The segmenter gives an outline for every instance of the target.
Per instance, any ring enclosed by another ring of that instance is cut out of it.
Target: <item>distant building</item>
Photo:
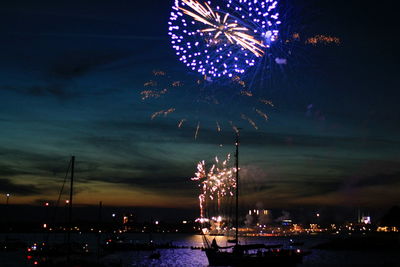
[[[123,219],[122,221],[123,227],[125,231],[129,231],[133,230],[134,222],[134,215],[131,213],[127,214],[125,214],[123,215]]]
[[[367,224],[371,224],[371,217],[369,216],[362,216],[361,219],[360,223]]]
[[[360,210],[358,210],[358,218],[357,223],[364,224],[371,224],[371,218],[369,214],[367,215],[363,213],[361,214]]]
[[[257,215],[255,216],[264,215],[269,215],[270,213],[270,211],[268,210],[255,209],[253,210],[249,210],[249,213],[247,214],[252,215]]]
[[[377,229],[378,232],[399,232],[399,229],[397,227],[393,226],[392,227],[386,226],[379,226]]]
[[[259,226],[266,227],[264,226],[271,222],[271,212],[270,210],[262,209],[252,209],[250,210],[249,210],[247,215],[246,216],[246,225],[249,227],[261,227]]]

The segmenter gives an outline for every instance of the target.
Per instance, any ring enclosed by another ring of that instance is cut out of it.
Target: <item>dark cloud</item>
[[[314,196],[323,195],[340,191],[343,182],[339,180],[335,181],[326,181],[324,182],[312,181],[293,183],[289,185],[288,186],[294,190],[299,191],[299,193],[294,197],[310,197]]]
[[[276,188],[276,185],[270,185],[266,183],[262,184],[258,183],[258,184],[253,183],[249,183],[244,186],[242,186],[244,192],[251,194],[257,192],[266,192],[272,190]]]
[[[22,185],[13,183],[10,179],[0,178],[0,190],[4,193],[9,193],[12,195],[24,196],[28,196],[35,195],[43,193],[38,187],[32,184],[26,185]]]
[[[68,90],[68,88],[64,85],[60,83],[56,84],[43,85],[39,85],[23,86],[25,85],[17,86],[8,86],[6,85],[0,86],[0,90],[5,90],[15,92],[21,94],[38,97],[51,96],[61,99],[67,99],[74,98],[80,96],[80,94],[73,93],[72,91]]]
[[[345,136],[302,134],[283,132],[251,131],[242,130],[241,135],[241,144],[248,146],[281,146],[295,148],[322,148],[326,147],[343,148],[376,148],[400,146],[400,143],[396,140],[386,139],[374,137],[364,138],[352,135]],[[117,130],[123,132],[132,132],[138,135],[139,140],[147,140],[153,142],[164,142],[170,140],[178,140],[181,142],[193,142],[194,138],[193,135],[196,130],[196,126],[186,125],[183,130],[179,128],[169,120],[163,120],[162,119],[146,122],[138,122],[121,120],[107,121],[97,121],[95,127],[105,130],[113,131]],[[225,129],[218,133],[215,129],[205,126],[200,128],[199,135],[195,143],[206,144],[228,144],[233,143],[235,135],[232,129]],[[153,134],[163,132],[163,135]],[[143,135],[142,132],[147,132],[147,135]]]
[[[92,50],[88,51],[76,50],[67,51],[61,50],[56,57],[49,59],[41,59],[44,66],[41,66],[41,72],[47,67],[47,72],[43,72],[36,82],[31,82],[30,84],[19,82],[7,83],[5,80],[0,87],[0,91],[10,91],[25,95],[38,97],[50,96],[58,98],[60,100],[69,100],[89,95],[105,95],[114,93],[121,90],[117,88],[101,88],[103,89],[88,88],[84,90],[79,89],[74,79],[79,78],[93,72],[99,71],[103,71],[111,64],[127,57],[129,52],[101,50]],[[112,69],[119,68],[112,65]],[[126,66],[122,66],[124,69]]]
[[[4,164],[0,164],[0,176],[8,176],[10,177],[18,175],[28,174],[31,173],[17,168],[16,167]]]
[[[352,185],[355,187],[359,187],[380,186],[387,186],[400,185],[400,172],[396,172],[398,173],[388,174],[378,174],[362,178],[356,179],[359,181],[357,181]]]
[[[122,52],[93,51],[84,51],[80,50],[78,51],[71,51],[65,54],[57,60],[57,62],[53,64],[50,74],[58,78],[69,79],[79,77],[85,75],[99,67],[106,65],[119,60],[127,56]]]
[[[57,180],[57,175],[61,177],[66,172],[70,158],[69,156],[61,156],[58,154],[53,152],[43,153],[34,153],[30,151],[15,149],[7,149],[0,146],[0,160],[1,160],[13,163],[7,164],[4,163],[0,165],[0,175],[5,176],[13,176],[29,174],[34,176],[41,175],[47,175],[54,176]],[[91,170],[95,168],[94,163],[83,162],[83,172]],[[16,161],[20,164],[15,164]]]
[[[37,172],[51,174],[52,176],[63,177],[66,173],[68,169],[70,158],[65,157],[52,161],[40,161],[32,166]],[[82,159],[78,159],[75,163],[75,173],[82,175],[89,173],[96,172],[99,168],[100,165],[94,161],[87,161]]]
[[[242,131],[242,139],[244,144],[249,145],[269,145],[293,147],[299,147],[320,148],[324,147],[347,148],[351,147],[358,148],[362,147],[381,148],[387,146],[400,146],[398,141],[394,140],[372,137],[368,138],[364,138],[353,135],[342,136],[328,135],[301,134],[280,132],[272,133],[259,131],[255,132],[254,131],[250,132]]]
[[[68,98],[72,97],[72,94],[68,93],[68,91],[62,86],[58,85],[54,85],[52,86],[46,86],[48,87],[42,86],[34,86],[30,88],[28,88],[27,93],[32,95],[40,97],[41,96],[45,96],[50,95],[62,98]]]
[[[178,189],[194,189],[197,185],[191,182],[188,174],[192,174],[194,166],[188,163],[178,164],[172,160],[164,159],[166,160],[153,159],[149,156],[145,158],[138,157],[137,159],[132,159],[116,162],[115,163],[109,162],[104,166],[100,165],[98,170],[94,172],[83,173],[79,175],[80,182],[89,183],[94,181],[98,181],[123,185],[150,190],[159,191],[157,190],[173,191]]]
[[[59,81],[53,82],[49,82],[49,84],[24,86],[26,85],[11,86],[9,85],[0,85],[0,91],[8,91],[24,95],[31,96],[39,98],[46,97],[54,97],[62,101],[68,100],[72,100],[83,97],[88,96],[101,96],[113,94],[123,91],[123,89],[115,88],[108,88],[96,90],[87,90],[83,91],[74,89],[74,86],[67,81]]]
[[[183,141],[182,139],[186,138],[190,138],[190,142],[194,140],[191,129],[186,128],[183,130],[178,128],[176,124],[172,124],[167,120],[155,120],[151,121],[149,118],[149,121],[118,120],[98,121],[94,123],[94,127],[102,131],[108,131],[113,132],[117,131],[120,132],[120,140],[116,140],[115,136],[112,140],[107,140],[107,137],[100,137],[105,139],[106,143],[115,143],[120,141],[124,141],[125,136],[127,133],[132,134],[130,140],[137,140],[137,142],[145,141],[158,142],[164,142],[170,140],[178,140]],[[210,131],[206,129],[202,129],[202,132],[208,133]],[[200,143],[203,139],[199,139]],[[216,133],[213,130],[212,133]],[[164,133],[161,135],[158,133]],[[94,141],[88,140],[90,142]]]
[[[328,181],[309,181],[305,182],[304,180],[283,180],[281,181],[273,181],[275,182],[268,181],[260,182],[257,184],[246,184],[242,185],[244,193],[250,196],[254,193],[258,192],[262,192],[267,198],[271,197],[275,195],[279,195],[284,194],[286,198],[287,194],[289,194],[291,199],[318,196],[331,193],[337,192],[341,191],[342,181],[338,180]]]
[[[189,178],[187,177],[167,176],[163,176],[156,175],[152,176],[143,176],[135,178],[111,178],[113,177],[105,178],[107,177],[101,178],[96,178],[96,180],[100,180],[105,181],[116,183],[120,183],[136,187],[148,189],[163,189],[167,190],[176,189],[178,185],[181,190],[188,186],[185,185],[191,184]]]
[[[126,187],[126,186],[130,187],[141,190],[140,189],[162,194],[174,194],[174,196],[195,196],[198,189],[196,183],[191,181],[189,177],[181,176],[173,176],[158,174],[151,175],[147,174],[142,176],[134,177],[103,176],[89,177],[78,180],[83,183],[88,182],[100,181],[112,184],[117,184]]]
[[[135,136],[137,135],[132,136],[124,135],[124,133],[120,133],[122,134],[116,136],[96,135],[91,135],[80,137],[73,138],[78,142],[92,147],[100,150],[107,151],[113,150],[115,154],[119,154],[124,152],[128,152],[137,151],[137,144],[135,143]],[[137,141],[141,140],[136,139]]]

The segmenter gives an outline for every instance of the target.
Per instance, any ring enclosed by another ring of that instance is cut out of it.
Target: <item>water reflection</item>
[[[160,259],[150,259],[151,251],[134,251],[114,253],[106,256],[103,260],[117,261],[122,263],[125,266],[195,266],[197,267],[208,266],[208,262],[204,252],[198,249],[190,249],[190,247],[203,247],[202,235],[167,234],[126,234],[126,238],[140,242],[147,242],[151,239],[156,243],[163,243],[172,242],[173,245],[186,248],[174,249],[159,249]],[[311,266],[324,266],[328,265],[335,266],[351,265],[364,266],[366,265],[371,266],[399,266],[400,256],[396,251],[389,250],[379,251],[345,251],[319,250],[313,249],[312,254],[305,257],[304,262],[300,267]],[[267,244],[278,244],[289,245],[291,239],[295,242],[304,242],[304,248],[309,248],[327,240],[332,236],[317,235],[319,236],[272,237],[256,237],[240,238],[242,244],[262,243]],[[26,251],[20,251],[18,252],[0,252],[0,266],[5,267],[13,267],[30,266],[26,259]],[[73,241],[84,241],[88,243],[91,251],[97,252],[97,236],[94,234],[73,234]],[[12,234],[12,238],[23,240],[27,242],[38,242],[45,239],[42,234]],[[209,237],[210,242],[214,237],[220,246],[228,246],[227,237],[221,236]],[[55,234],[50,238],[50,242],[63,242],[64,238],[64,234]],[[103,239],[109,238],[109,236],[104,235]],[[0,239],[5,237],[0,235]]]

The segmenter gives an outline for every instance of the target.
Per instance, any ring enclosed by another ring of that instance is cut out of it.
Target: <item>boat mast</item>
[[[70,187],[69,204],[69,222],[71,228],[72,220],[72,210],[73,192],[73,186],[74,170],[75,156],[72,156],[71,163],[71,172]]]
[[[236,230],[235,235],[235,241],[237,245],[238,243],[238,235],[239,221],[238,217],[239,199],[239,129],[237,129],[236,134],[236,144],[235,142],[236,150],[235,156],[236,162],[236,204],[235,211],[236,217],[235,226]]]
[[[69,205],[69,210],[68,229],[67,235],[68,253],[68,261],[70,256],[71,250],[71,246],[70,237],[72,229],[72,210],[73,192],[73,188],[74,170],[75,156],[72,156],[71,161],[71,169],[70,186]]]

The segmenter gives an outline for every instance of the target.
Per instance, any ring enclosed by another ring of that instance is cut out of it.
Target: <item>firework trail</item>
[[[165,72],[161,70],[153,70],[154,77],[155,76],[166,76],[166,72]]]
[[[241,93],[241,95],[251,97],[253,96],[253,93],[249,91],[242,90]]]
[[[320,35],[316,35],[316,36],[308,38],[307,39],[305,42],[306,44],[310,44],[315,46],[318,44],[334,44],[338,45],[342,43],[341,42],[340,38],[331,36]]]
[[[257,130],[258,130],[258,126],[257,125],[252,119],[247,116],[243,114],[241,114],[241,118],[244,120],[245,120],[252,126]]]
[[[169,108],[171,109],[156,111],[158,112],[153,113],[151,117],[152,120],[161,115],[164,115],[164,117],[171,113],[175,111],[175,108]]]
[[[183,124],[186,120],[187,119],[181,119],[178,123],[178,128],[181,128]]]
[[[266,105],[268,105],[272,107],[274,107],[274,103],[273,105],[272,101],[263,99],[259,99],[260,102]]]
[[[152,87],[157,86],[157,82],[150,80],[152,81],[149,81],[145,83],[144,82],[144,87]]]
[[[221,132],[221,128],[219,123],[220,122],[216,121],[216,125],[218,133],[219,132]]]
[[[142,100],[145,100],[149,98],[157,98],[161,97],[161,96],[166,94],[169,91],[166,89],[164,89],[160,91],[149,90],[145,90],[140,93],[142,97]]]
[[[195,133],[194,139],[197,140],[198,135],[200,127],[200,122],[198,122]]]
[[[258,109],[255,109],[255,110],[261,117],[265,119],[265,121],[268,121],[269,119],[268,115],[262,111]]]
[[[201,113],[206,119],[208,115],[213,116],[211,112],[215,112],[215,128],[217,132],[221,133],[223,129],[230,128],[223,125],[229,122],[232,126],[234,118],[236,124],[243,120],[245,121],[255,129],[259,129],[258,123],[268,121],[268,116],[265,106],[274,107],[272,101],[259,97],[245,87],[242,87],[244,83],[240,78],[233,78],[232,81],[241,89],[232,94],[229,91],[230,98],[235,98],[235,101],[244,101],[243,108],[235,109],[233,114],[228,114],[224,107],[230,103],[219,94],[215,95],[211,95],[206,91],[196,99],[192,90],[198,90],[202,93],[202,88],[197,86],[197,81],[189,82],[175,79],[165,72],[161,70],[152,71],[153,79],[143,84],[144,90],[140,91],[140,97],[143,102],[174,97],[179,100],[190,98],[194,105],[180,104],[175,102],[176,106],[162,109],[151,114],[151,120],[161,117],[166,117],[172,113],[176,113],[176,117],[182,117],[176,122],[177,128],[190,127],[190,121],[194,127],[194,139],[197,140],[199,136],[201,128],[200,126],[209,127],[210,125],[206,124],[202,124],[198,116],[192,119],[190,113],[178,113],[183,110],[188,106],[202,109]],[[262,120],[256,120],[261,116]],[[223,114],[225,118],[221,117]],[[229,116],[224,115],[225,113]]]
[[[232,121],[229,121],[230,124],[235,133],[239,133],[239,128],[235,125],[234,125]]]

